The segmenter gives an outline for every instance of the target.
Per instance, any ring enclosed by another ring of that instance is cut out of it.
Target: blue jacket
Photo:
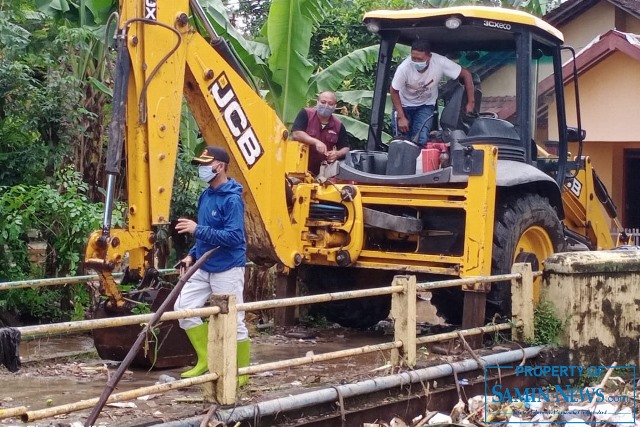
[[[218,250],[211,255],[201,268],[207,272],[222,272],[234,267],[244,267],[246,263],[246,246],[244,222],[244,203],[242,197],[242,186],[236,181],[230,178],[227,182],[216,189],[209,187],[203,191],[198,202],[198,220],[194,235],[196,242],[189,253],[196,260],[213,247],[219,246]]]

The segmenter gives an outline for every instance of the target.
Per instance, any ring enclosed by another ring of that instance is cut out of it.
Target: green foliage
[[[273,80],[280,88],[275,104],[279,115],[285,123],[292,123],[297,113],[303,105],[304,97],[308,89],[308,83],[315,65],[308,59],[311,36],[315,28],[324,18],[325,12],[329,9],[327,0],[272,0],[267,24],[262,32],[266,33],[271,53],[269,60],[269,66],[273,74]]]
[[[292,117],[301,106],[313,104],[318,93],[324,90],[336,90],[342,106],[350,106],[342,111],[352,117],[346,124],[347,130],[356,140],[361,138],[364,123],[358,121],[369,116],[369,107],[365,102],[370,99],[374,81],[374,69],[377,57],[377,36],[366,31],[361,20],[367,11],[379,9],[405,9],[417,7],[446,7],[473,4],[516,8],[540,15],[559,2],[542,0],[523,1],[519,0],[354,0],[319,2],[277,0],[272,3],[267,15],[266,1],[250,2],[243,3],[235,13],[247,27],[246,34],[255,35],[260,22],[266,22],[261,31],[262,37],[253,37],[255,42],[267,44],[270,53],[268,57],[269,71],[249,65],[250,72],[262,80],[263,88],[269,91],[267,97],[274,105],[281,119],[286,123],[291,123]],[[240,34],[226,30],[232,25],[227,21],[217,23],[241,53],[247,47],[250,52],[243,52],[242,56],[255,51],[255,45],[249,48],[242,40],[236,40]],[[302,11],[307,5],[313,5],[318,13],[306,15]],[[308,90],[303,103],[299,90],[303,84],[307,84]],[[398,60],[407,55],[404,51],[397,51]],[[315,74],[309,75],[309,67],[315,64]],[[290,65],[289,59],[296,59],[296,65]],[[261,61],[265,58],[264,51],[260,51]],[[341,93],[345,91],[349,92],[348,98]],[[362,98],[355,98],[354,94],[360,94]]]
[[[46,273],[51,276],[56,276],[78,273],[83,247],[90,232],[101,227],[102,205],[91,203],[86,196],[88,185],[82,181],[80,174],[68,166],[56,176],[55,187],[44,184],[32,186],[22,184],[0,188],[0,214],[5,220],[0,227],[0,245],[7,245],[13,249],[23,249],[25,245],[20,243],[31,228],[40,231],[44,240],[49,244],[50,252],[47,256]],[[115,210],[114,224],[123,224],[122,205],[119,210]],[[3,272],[0,276],[4,276],[4,265],[0,264]],[[12,280],[11,276],[2,278]]]
[[[563,329],[563,323],[555,314],[553,305],[549,302],[543,301],[536,306],[534,310],[534,338],[531,344],[536,345],[542,345],[557,344],[559,336]]]
[[[259,34],[260,30],[265,24],[268,14],[270,4],[270,0],[254,0],[250,1],[242,1],[238,3],[238,10],[233,15],[233,21],[241,20],[243,25],[243,31],[246,37],[250,39],[255,35]]]
[[[16,260],[25,260],[27,232],[32,229],[39,230],[43,239],[49,244],[45,270],[48,276],[75,275],[78,271],[84,246],[90,232],[100,227],[103,205],[91,203],[86,196],[88,185],[82,181],[79,173],[67,167],[56,176],[55,187],[44,184],[29,186],[21,184],[10,187],[0,187],[0,216],[6,219],[0,225],[0,246],[6,249],[0,256],[0,280],[18,280],[9,274]],[[121,204],[114,214],[114,224],[123,224],[123,208]],[[33,273],[22,263],[22,275],[15,271],[21,277]]]
[[[60,321],[69,317],[64,315],[61,306],[61,301],[63,297],[63,289],[58,287],[50,288],[30,288],[11,290],[7,291],[0,295],[2,304],[7,311],[19,313],[22,321],[29,322],[37,319],[45,322]]]
[[[197,169],[190,162],[194,155],[192,151],[188,150],[181,146],[178,153],[178,160],[176,166],[176,172],[172,196],[170,218],[174,220],[181,217],[197,218],[197,202],[200,195],[205,187],[197,177]]]
[[[193,218],[197,217],[197,201],[205,186],[198,178],[197,168],[192,165],[191,161],[195,155],[199,155],[204,148],[204,142],[197,124],[187,104],[183,103],[179,136],[180,140],[171,205],[170,219],[174,220],[180,217],[189,217]]]
[[[117,3],[116,0],[84,0],[80,1],[58,0],[35,0],[38,9],[58,19],[79,22],[81,26],[93,23],[96,24],[104,24],[109,14],[115,7]]]
[[[86,195],[88,185],[82,181],[80,174],[68,166],[55,176],[55,185],[42,184],[31,186],[20,184],[9,187],[0,187],[0,217],[5,218],[0,224],[0,281],[12,281],[30,278],[55,277],[78,274],[85,243],[90,232],[100,227],[103,206],[89,201]],[[14,311],[30,318],[42,320],[59,320],[64,317],[82,318],[84,308],[89,299],[87,291],[80,285],[51,288],[19,289],[0,294],[0,303],[8,310]],[[28,231],[36,229],[48,247],[43,271],[28,261]],[[123,225],[124,206],[120,203],[114,213],[114,225]]]
[[[146,314],[151,313],[151,310],[149,304],[141,302],[133,306],[131,310],[131,313],[137,315],[142,314]]]
[[[13,22],[12,26],[1,26],[0,35],[0,181],[4,185],[11,186],[19,183],[36,185],[48,180],[73,154],[75,141],[82,139],[86,131],[85,121],[92,117],[86,109],[78,108],[84,96],[83,83],[70,72],[77,61],[73,33],[62,27],[55,27],[45,15],[21,9],[9,10],[0,14],[0,21],[5,20]]]

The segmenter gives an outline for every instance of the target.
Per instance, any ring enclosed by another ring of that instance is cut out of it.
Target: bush
[[[90,232],[100,228],[103,209],[103,204],[90,203],[86,195],[88,185],[82,181],[79,173],[68,167],[55,176],[55,188],[44,184],[33,186],[21,184],[10,187],[0,187],[0,215],[4,220],[0,225],[0,281],[10,281],[48,277],[58,277],[79,274],[85,245]],[[51,288],[21,289],[0,293],[0,308],[21,314],[20,319],[27,321],[37,319],[44,321],[56,321],[80,316],[83,307],[88,301],[88,294],[82,285]],[[36,229],[48,246],[44,267],[39,269],[28,261],[28,231]],[[120,202],[113,214],[114,226],[122,225],[124,206]]]

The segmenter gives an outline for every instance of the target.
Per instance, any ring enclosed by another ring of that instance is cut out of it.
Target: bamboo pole
[[[355,348],[316,355],[297,358],[274,362],[266,363],[238,369],[238,375],[253,374],[267,371],[292,367],[307,364],[326,361],[344,357],[348,357],[380,351],[389,350],[396,348],[402,347],[402,341],[394,341],[392,342],[374,345],[369,345]]]
[[[17,407],[2,409],[0,409],[0,419],[8,418],[17,416],[21,416],[27,412],[28,408],[24,406],[19,406],[21,407]]]
[[[150,314],[123,316],[100,319],[95,319],[80,321],[64,322],[47,325],[38,325],[21,327],[17,328],[21,333],[21,337],[23,338],[46,334],[63,333],[86,331],[97,329],[130,325],[140,325],[148,323],[154,317],[155,313]],[[204,308],[173,311],[164,314],[160,317],[159,321],[166,321],[189,317],[207,317],[213,315],[217,315],[221,310],[217,307],[204,307]]]
[[[339,292],[310,296],[289,298],[239,304],[237,307],[239,311],[254,311],[274,308],[326,302],[340,300],[398,293],[403,291],[402,286],[391,286],[371,289]],[[110,318],[58,323],[47,325],[37,325],[18,328],[23,338],[45,334],[65,333],[85,331],[96,329],[148,323],[155,314],[145,314]],[[521,279],[520,273],[495,276],[467,278],[428,283],[418,283],[417,286],[420,291],[442,287],[460,286],[466,284],[516,279]],[[208,317],[219,313],[218,307],[206,307],[198,309],[177,311],[163,314],[160,320],[165,321],[189,317]],[[533,272],[534,277],[540,276],[541,272]]]
[[[416,278],[414,275],[404,276],[394,276],[393,283],[403,287],[405,291],[393,295],[390,315],[394,322],[394,339],[403,343],[402,347],[391,349],[391,365],[399,367],[403,364],[410,368],[414,367],[416,363]]]
[[[108,398],[107,403],[112,403],[130,400],[141,396],[159,393],[163,393],[172,390],[187,387],[217,380],[219,374],[211,373],[192,378],[173,381],[173,382],[144,387],[114,394]],[[99,398],[90,399],[40,410],[26,411],[21,417],[22,422],[29,422],[62,414],[64,414],[90,408],[97,403]]]
[[[186,282],[206,261],[219,247],[214,247],[199,258],[187,271],[179,280],[176,285],[154,314],[152,318],[146,325],[139,334],[136,340],[124,359],[119,366],[115,373],[112,375],[104,389],[96,405],[92,410],[85,423],[85,427],[94,425],[101,410],[126,370],[135,357],[139,349],[147,337],[147,333],[155,327],[164,312],[178,296]]]
[[[56,286],[81,283],[94,281],[98,281],[101,277],[96,274],[94,275],[73,276],[41,279],[33,279],[0,283],[0,291],[5,290],[25,288],[32,288],[50,286]],[[178,273],[175,269],[162,269],[158,271],[163,275],[167,276],[170,275],[174,275]],[[123,276],[123,273],[112,273],[115,278]]]
[[[458,338],[458,332],[464,336],[481,334],[511,329],[514,325],[511,323],[505,323],[505,324],[482,326],[484,327],[471,328],[463,330],[444,333],[423,337],[415,339],[417,344],[424,344],[448,340]],[[516,326],[522,326],[522,321],[516,322]]]
[[[69,322],[64,322],[47,325],[37,325],[18,328],[23,338],[45,334],[65,333],[87,331],[95,329],[148,323],[155,314],[150,314],[125,316],[103,319],[97,319]],[[374,289],[338,292],[319,295],[238,304],[238,311],[251,311],[304,304],[309,304],[355,298],[390,294],[402,292],[403,288],[399,286],[388,286]],[[198,309],[186,310],[164,313],[159,320],[165,321],[188,317],[206,317],[218,314],[220,310],[216,307],[207,307]],[[478,283],[477,278],[468,278],[433,283],[437,288],[439,283],[446,282],[448,286],[470,283]],[[520,278],[520,274],[508,274],[510,275],[493,276],[494,281],[503,280],[507,277]],[[421,284],[421,290],[428,289],[424,287],[430,284]]]
[[[402,292],[403,286],[389,286],[370,289],[346,291],[300,297],[296,297],[238,304],[237,311],[253,311],[274,308],[316,303],[365,297],[384,295]]]
[[[374,345],[370,345],[349,349],[309,356],[262,364],[252,366],[238,369],[238,375],[253,374],[274,370],[287,368],[307,364],[360,355],[380,351],[390,350],[400,348],[404,345],[401,340]],[[492,325],[433,335],[416,339],[416,344],[422,344],[443,341],[458,338],[458,331],[464,336],[473,335],[511,329],[513,324],[501,324],[499,325]],[[517,322],[518,325],[523,322]]]
[[[488,283],[511,280],[519,280],[522,278],[520,273],[510,273],[506,274],[489,276],[480,276],[461,278],[431,282],[421,282],[416,284],[417,290],[420,291],[427,291],[433,289],[469,285],[479,283]],[[542,271],[537,271],[532,273],[534,278],[542,275]]]
[[[356,298],[375,296],[399,293],[403,291],[403,287],[399,286],[389,286],[370,289],[346,291],[309,296],[288,298],[239,304],[237,307],[239,311],[253,311],[306,304],[320,303],[324,302]],[[509,273],[501,275],[481,277],[472,277],[430,282],[416,283],[417,290],[422,291],[441,288],[461,286],[469,284],[480,283],[488,283],[507,280],[521,279],[520,274]],[[534,277],[540,276],[543,272],[533,272]]]
[[[238,375],[245,375],[254,374],[271,370],[281,369],[313,363],[322,362],[339,358],[355,356],[380,351],[389,350],[402,347],[402,341],[395,341],[376,345],[370,345],[361,347],[282,361],[267,363],[238,369]],[[163,384],[145,387],[111,395],[106,402],[110,403],[129,400],[141,396],[156,393],[162,393],[167,391],[215,381],[220,377],[217,373],[211,373],[196,377]],[[85,409],[89,408],[98,402],[98,398],[91,399],[65,405],[33,411],[26,411],[26,408],[10,408],[14,413],[7,416],[21,415],[22,422],[27,422]],[[512,325],[508,324],[500,324],[458,331],[463,335],[470,335],[510,329]],[[457,332],[451,332],[416,339],[418,344],[440,341],[457,338]],[[5,413],[0,410],[0,416]]]

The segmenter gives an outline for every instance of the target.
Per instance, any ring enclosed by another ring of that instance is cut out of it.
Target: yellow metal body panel
[[[403,10],[379,10],[366,13],[364,17],[365,22],[373,19],[394,21],[398,21],[398,25],[402,26],[401,20],[413,20],[423,18],[458,16],[502,21],[514,24],[520,24],[535,27],[550,34],[561,41],[564,40],[562,33],[554,27],[537,17],[525,12],[517,10],[483,6],[456,6],[458,7],[436,8],[419,8]]]
[[[358,267],[399,270],[401,271],[453,275],[462,277],[488,275],[491,271],[491,265],[496,186],[497,148],[488,146],[475,146],[479,150],[484,150],[483,174],[479,176],[470,176],[467,184],[458,184],[459,188],[455,188],[451,185],[447,187],[388,187],[359,185],[358,189],[362,194],[362,205],[378,205],[447,208],[465,210],[464,245],[463,253],[459,256],[451,256],[427,254],[414,252],[399,252],[363,250],[354,265]]]

